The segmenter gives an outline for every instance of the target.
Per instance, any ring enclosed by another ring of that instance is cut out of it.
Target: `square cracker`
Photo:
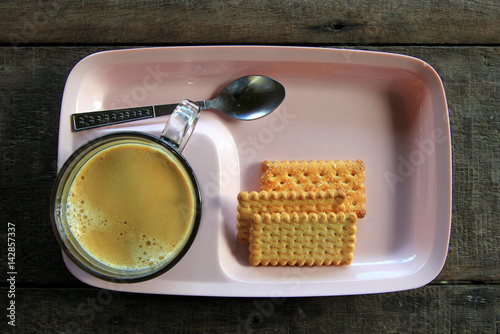
[[[316,191],[320,190],[325,191],[330,189],[343,191],[347,197],[345,202],[346,212],[355,212],[358,218],[363,218],[366,214],[365,204],[366,200],[365,194],[366,190],[365,184],[365,163],[361,160],[352,161],[350,160],[326,161],[322,160],[318,161],[313,160],[308,162],[304,160],[300,161],[276,161],[272,162],[265,160],[261,165],[262,176],[261,177],[261,191],[287,191],[291,190],[300,191]]]
[[[237,208],[238,214],[237,218],[238,222],[237,227],[238,232],[237,237],[239,243],[244,244],[248,241],[251,217],[256,213],[285,213],[302,212],[311,213],[332,212],[336,213],[346,211],[345,204],[346,196],[341,190],[329,190],[327,191],[308,192],[300,191],[277,191],[269,192],[265,191],[249,193],[245,191],[238,193],[238,200],[239,203]]]
[[[256,266],[260,265],[267,266],[303,265],[312,266],[350,264],[353,258],[354,244],[356,240],[356,227],[357,217],[355,213],[341,213],[330,213],[272,213],[256,214],[252,215],[249,242],[249,261],[251,265]]]

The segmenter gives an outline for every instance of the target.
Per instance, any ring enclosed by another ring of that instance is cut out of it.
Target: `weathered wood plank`
[[[461,285],[431,285],[420,289],[384,294],[336,297],[296,298],[209,298],[132,294],[93,289],[16,289],[16,333],[152,333],[156,332],[209,333],[416,333],[498,333],[500,308],[500,289],[498,285],[487,286]],[[2,295],[7,295],[7,289],[0,289]]]
[[[55,47],[15,48],[5,47],[0,49],[0,167],[1,174],[0,183],[1,223],[11,222],[17,225],[17,245],[18,281],[25,286],[39,285],[82,286],[67,270],[62,261],[59,249],[51,230],[49,216],[49,194],[56,171],[57,141],[60,104],[65,80],[71,69],[80,59],[91,53],[106,49],[93,47]],[[500,47],[379,47],[372,49],[413,55],[423,59],[436,68],[445,85],[450,109],[453,141],[453,222],[449,256],[443,271],[436,280],[500,281],[500,260],[498,253],[500,242],[498,175],[499,165],[498,116],[499,102]],[[3,266],[6,256],[2,254],[1,261]],[[1,231],[2,240],[6,235]]]
[[[428,44],[466,44],[473,45],[498,44],[500,40],[500,8],[496,0],[474,1],[459,0],[440,2],[426,0],[412,1],[393,0],[380,2],[366,0],[344,1],[268,1],[264,0],[196,1],[145,1],[121,0],[112,2],[90,1],[55,1],[33,2],[8,1],[0,3],[0,43],[4,45],[35,44],[129,44],[159,44],[163,45],[182,44],[279,44],[321,45]]]

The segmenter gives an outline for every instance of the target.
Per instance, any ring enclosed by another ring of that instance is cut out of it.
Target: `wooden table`
[[[207,333],[262,332],[266,333],[375,332],[499,333],[500,290],[499,157],[500,7],[497,0],[471,1],[367,1],[266,1],[262,0],[196,1],[139,1],[119,0],[102,4],[92,1],[5,1],[0,4],[0,62],[1,240],[1,290],[2,328],[21,333],[139,333],[160,332]],[[342,47],[393,52],[418,57],[432,65],[441,76],[447,93],[453,142],[453,207],[451,240],[446,266],[433,282],[419,289],[382,294],[334,297],[291,298],[276,300],[265,298],[223,298],[147,295],[113,292],[92,288],[76,280],[66,268],[50,225],[49,212],[49,193],[55,177],[60,104],[65,81],[73,66],[82,58],[97,51],[131,47],[238,44]],[[15,282],[9,280],[7,234],[15,224]],[[15,300],[15,327],[8,325],[9,304]]]

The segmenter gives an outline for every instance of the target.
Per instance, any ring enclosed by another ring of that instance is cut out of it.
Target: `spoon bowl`
[[[266,116],[276,109],[283,101],[286,94],[284,86],[276,80],[265,76],[257,75],[249,75],[237,79],[226,86],[217,97],[211,100],[194,102],[202,109],[216,109],[233,118],[240,120],[254,120]],[[76,131],[149,118],[170,115],[178,104],[170,104],[102,111],[94,111],[82,113],[72,114],[73,128]]]
[[[239,78],[231,83],[214,99],[205,102],[206,109],[211,108],[216,109],[231,117],[241,120],[254,120],[266,116],[277,108],[281,103],[285,96],[285,89],[283,85],[275,80],[266,76],[254,75]]]

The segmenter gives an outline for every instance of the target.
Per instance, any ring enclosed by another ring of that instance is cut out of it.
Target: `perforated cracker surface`
[[[363,218],[366,214],[365,204],[366,200],[365,194],[366,190],[365,183],[365,163],[361,160],[352,161],[348,160],[345,161],[339,160],[335,162],[331,160],[327,161],[308,161],[303,160],[299,162],[295,160],[293,161],[274,161],[276,162],[264,161],[261,165],[261,191],[286,191],[290,190],[301,191],[313,191],[334,189],[343,191],[347,196],[345,205],[347,212],[355,212],[358,218]]]
[[[238,222],[237,227],[238,231],[237,238],[239,243],[243,244],[248,242],[251,216],[255,213],[286,213],[300,212],[311,213],[332,212],[336,213],[345,211],[345,204],[346,196],[341,190],[329,190],[327,191],[308,192],[300,191],[277,191],[269,192],[265,191],[249,193],[245,191],[238,194],[238,214],[237,218]]]
[[[356,227],[357,217],[355,213],[344,213],[293,213],[253,214],[251,222],[249,244],[250,253],[249,258],[250,264],[254,266],[260,265],[283,266],[287,265],[312,266],[350,264],[353,259],[354,244],[356,240]]]

